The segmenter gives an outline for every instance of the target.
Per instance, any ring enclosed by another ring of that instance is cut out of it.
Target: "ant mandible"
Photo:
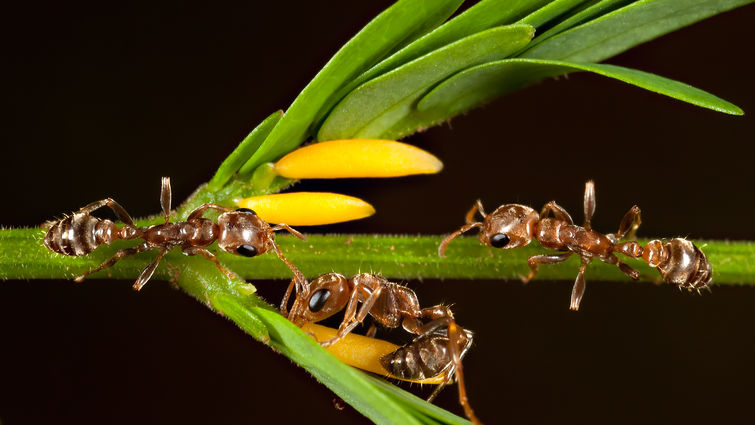
[[[511,249],[525,246],[535,239],[545,248],[564,252],[560,254],[536,255],[528,259],[530,273],[521,279],[526,283],[537,275],[539,265],[554,264],[562,262],[575,253],[580,256],[581,263],[571,295],[570,310],[578,310],[585,291],[585,271],[588,264],[595,258],[618,267],[624,274],[635,280],[639,279],[640,273],[618,259],[614,253],[619,253],[634,258],[641,258],[650,266],[658,269],[665,282],[690,290],[708,288],[712,277],[712,267],[704,253],[689,241],[679,238],[666,242],[654,239],[643,247],[635,241],[619,242],[627,235],[632,239],[641,222],[639,206],[634,205],[624,216],[616,234],[602,234],[591,229],[591,220],[596,207],[594,182],[588,181],[585,188],[584,201],[584,226],[575,225],[567,211],[553,201],[546,204],[539,215],[535,210],[527,206],[516,204],[503,205],[487,216],[479,199],[466,216],[466,224],[443,240],[437,253],[444,258],[447,245],[458,236],[475,227],[482,228],[479,237],[481,244],[496,248]],[[473,218],[477,211],[483,216],[483,222],[474,222]],[[552,219],[546,215],[553,213]]]
[[[306,281],[301,273],[284,255],[274,240],[274,231],[286,230],[298,238],[304,240],[304,235],[283,223],[272,227],[249,209],[243,208],[233,210],[220,205],[210,203],[199,206],[190,213],[185,221],[170,222],[171,194],[170,178],[163,176],[161,190],[161,205],[165,223],[146,227],[137,227],[128,213],[117,202],[110,198],[91,203],[71,215],[59,220],[47,222],[42,226],[49,228],[44,238],[44,245],[53,252],[70,256],[84,256],[103,244],[110,244],[119,239],[143,239],[142,244],[118,251],[111,259],[75,278],[78,283],[92,273],[111,267],[121,259],[141,252],[158,249],[157,258],[142,271],[133,285],[135,290],[140,290],[152,276],[162,258],[173,248],[179,247],[185,255],[201,255],[214,263],[220,271],[230,277],[234,277],[206,247],[217,241],[220,248],[230,253],[250,257],[263,254],[273,249],[280,259],[290,268],[298,282]],[[109,207],[124,224],[120,229],[113,221],[94,217],[90,213],[105,206]],[[220,212],[216,223],[201,216],[208,210],[215,210]]]
[[[473,333],[457,325],[449,307],[441,305],[421,309],[416,294],[407,287],[391,282],[379,275],[361,273],[349,279],[338,273],[327,273],[316,278],[308,285],[308,290],[304,292],[298,291],[290,312],[286,309],[297,278],[293,278],[281,303],[281,313],[299,326],[312,322],[319,322],[345,309],[345,315],[335,337],[319,343],[326,347],[337,342],[347,335],[369,315],[378,323],[387,328],[403,327],[407,331],[418,336],[412,342],[381,358],[380,362],[389,374],[408,380],[421,380],[441,375],[445,378],[427,401],[432,401],[442,388],[456,376],[459,388],[459,400],[468,418],[477,425],[481,424],[475,415],[468,401],[465,388],[461,361],[473,342]],[[367,333],[368,338],[375,335],[376,327],[373,323]],[[431,320],[423,324],[423,318]]]

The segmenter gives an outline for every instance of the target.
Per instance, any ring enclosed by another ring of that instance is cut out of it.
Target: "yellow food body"
[[[371,139],[349,139],[345,140],[335,140],[312,144],[296,150],[288,154],[275,163],[275,171],[283,177],[299,179],[308,178],[344,178],[367,177],[396,177],[417,174],[430,174],[439,172],[443,167],[442,162],[435,156],[419,148],[396,141]]]
[[[401,347],[389,342],[351,333],[339,341],[325,349],[348,365],[364,370],[396,379],[402,379],[389,374],[378,360],[383,356],[392,352]],[[313,334],[318,341],[328,340],[336,336],[337,330],[320,325],[311,323],[303,326],[303,331]],[[443,382],[443,375],[419,381],[409,380],[411,382],[426,384],[439,384]]]
[[[321,225],[349,221],[364,218],[375,214],[375,209],[370,204],[358,198],[339,194],[323,192],[295,192],[291,193],[266,195],[237,200],[237,206],[254,210],[260,218],[270,223],[283,223],[294,226]]]

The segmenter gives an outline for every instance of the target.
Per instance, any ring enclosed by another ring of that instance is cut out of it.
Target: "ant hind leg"
[[[115,264],[122,259],[148,250],[152,248],[145,242],[135,247],[124,249],[119,251],[112,257],[108,260],[97,267],[86,272],[81,275],[74,278],[74,282],[82,282],[86,276],[91,274],[111,267]]]

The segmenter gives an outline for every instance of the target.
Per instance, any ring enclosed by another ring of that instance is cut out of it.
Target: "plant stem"
[[[446,258],[439,258],[436,249],[444,236],[329,235],[309,235],[306,242],[281,234],[277,240],[287,257],[309,277],[333,271],[348,275],[364,272],[380,273],[389,278],[398,279],[442,278],[481,279],[511,279],[518,281],[519,276],[528,273],[527,258],[547,251],[534,244],[517,250],[501,251],[483,247],[475,237],[463,237],[456,240],[449,246]],[[52,253],[43,246],[44,229],[0,229],[0,279],[70,278],[100,264],[112,256],[115,251],[131,244],[123,241],[99,248],[94,252],[84,257],[68,257]],[[694,241],[707,255],[713,266],[713,282],[719,284],[755,284],[755,245],[751,242],[716,241]],[[290,270],[272,253],[252,259],[233,255],[217,250],[220,261],[245,279],[291,279]],[[126,279],[134,279],[149,261],[150,253],[123,259],[114,267],[93,276]],[[578,267],[578,259],[574,256],[562,264],[541,267],[538,279],[572,280]],[[588,270],[590,280],[627,282],[628,278],[615,267],[594,260]],[[626,262],[643,273],[643,280],[658,280],[659,274],[638,260],[626,258]],[[185,265],[191,259],[174,250],[163,261],[175,267]],[[156,278],[170,280],[173,272],[164,266],[157,269]]]

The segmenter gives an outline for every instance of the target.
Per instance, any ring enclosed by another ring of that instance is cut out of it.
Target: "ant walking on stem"
[[[370,315],[376,323],[388,328],[402,327],[408,332],[418,335],[412,342],[380,358],[380,362],[388,375],[411,381],[418,381],[442,375],[444,379],[427,400],[432,401],[444,386],[456,378],[459,390],[459,400],[468,418],[474,423],[481,425],[470,405],[466,394],[461,360],[473,343],[473,333],[457,325],[449,307],[441,305],[421,309],[416,294],[410,289],[392,282],[378,275],[362,273],[349,279],[337,273],[328,273],[315,278],[308,286],[307,293],[297,292],[291,311],[286,308],[297,278],[292,280],[282,301],[281,313],[300,327],[307,323],[321,321],[345,309],[345,315],[335,337],[319,343],[326,347],[336,343],[350,333]],[[372,338],[377,331],[374,322],[366,334]],[[429,319],[426,323],[421,319]]]
[[[627,235],[632,240],[641,222],[639,206],[634,205],[624,216],[616,234],[603,234],[591,229],[591,220],[596,205],[594,182],[588,181],[585,188],[584,209],[585,221],[583,226],[575,225],[569,213],[554,201],[547,203],[539,215],[532,207],[516,204],[502,205],[490,214],[486,214],[479,199],[466,216],[466,224],[443,240],[437,253],[444,258],[446,248],[451,241],[465,232],[477,227],[482,228],[479,237],[481,244],[495,248],[510,249],[526,246],[535,238],[544,248],[564,252],[559,254],[548,254],[532,256],[527,260],[531,272],[521,279],[526,283],[537,275],[539,265],[556,264],[564,261],[573,254],[580,255],[581,263],[571,295],[570,310],[578,310],[585,291],[585,271],[588,264],[595,258],[618,267],[624,274],[635,280],[639,279],[640,273],[628,265],[621,262],[614,253],[620,253],[632,258],[641,258],[650,266],[658,269],[664,281],[688,290],[708,288],[712,278],[711,265],[704,253],[692,243],[684,239],[676,238],[668,242],[653,240],[643,247],[636,241],[619,242]],[[478,212],[483,216],[483,222],[474,222],[474,215]],[[554,217],[547,217],[550,212]]]
[[[79,283],[88,275],[113,266],[121,259],[146,251],[158,249],[157,258],[142,271],[133,286],[139,291],[152,276],[162,258],[173,248],[180,247],[184,255],[201,255],[214,263],[220,271],[230,277],[234,277],[206,247],[217,241],[220,248],[232,254],[253,257],[267,252],[272,249],[294,274],[296,281],[305,282],[303,275],[283,254],[274,239],[274,231],[285,230],[300,239],[305,239],[302,234],[285,224],[279,224],[273,227],[257,216],[254,211],[244,208],[233,210],[223,206],[210,203],[199,206],[190,213],[185,221],[170,222],[171,196],[170,178],[163,176],[161,190],[161,205],[165,223],[146,227],[138,227],[123,207],[110,198],[91,203],[71,215],[59,220],[44,223],[43,227],[49,228],[44,238],[44,245],[53,252],[70,256],[82,256],[94,251],[100,244],[110,244],[119,239],[144,239],[139,245],[118,251],[111,259],[75,278]],[[97,218],[91,215],[95,210],[108,206],[124,224],[121,228],[110,220]],[[215,210],[220,212],[216,223],[201,216],[208,210]]]

